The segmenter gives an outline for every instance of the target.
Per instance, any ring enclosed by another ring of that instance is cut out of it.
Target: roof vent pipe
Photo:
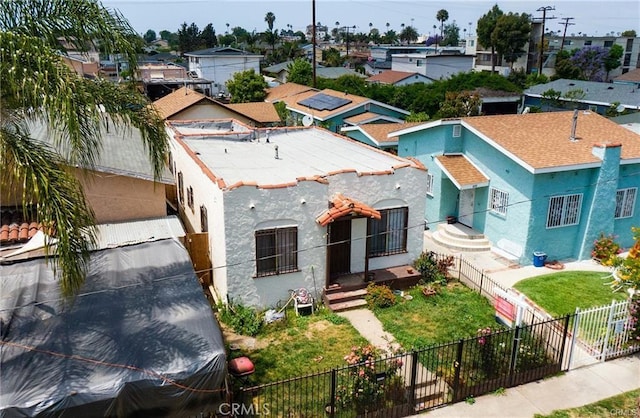
[[[576,137],[576,133],[578,114],[579,113],[578,109],[575,109],[573,114],[572,121],[572,126],[570,140],[572,142],[576,142],[577,138]]]
[[[275,159],[279,159],[279,156],[278,147],[276,144],[274,148],[275,150]]]

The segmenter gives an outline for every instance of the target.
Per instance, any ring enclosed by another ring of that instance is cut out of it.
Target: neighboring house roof
[[[370,77],[366,80],[367,82],[385,84],[394,84],[414,76],[418,76],[422,77],[427,78],[427,77],[421,74],[414,72],[407,72],[391,70],[387,70],[380,73]]]
[[[93,167],[82,167],[96,171],[126,176],[145,180],[154,181],[153,167],[150,162],[148,153],[138,129],[133,127],[127,128],[116,125],[109,120],[108,127],[103,127],[100,137],[100,151]],[[41,141],[57,148],[60,153],[65,155],[70,151],[62,145],[56,146],[54,133],[50,132],[46,124],[39,121],[32,121],[30,125],[30,134],[32,138]],[[156,181],[167,184],[174,184],[174,179],[166,167],[162,178]]]
[[[462,118],[462,124],[504,154],[508,156],[533,173],[559,171],[600,166],[601,160],[592,154],[592,146],[609,142],[621,144],[621,163],[640,163],[640,136],[594,112],[588,111],[578,111],[575,133],[577,140],[571,141],[574,111],[554,112],[470,117]]]
[[[479,87],[470,91],[471,93],[478,94],[484,103],[491,103],[513,101],[521,101],[521,93],[495,90],[494,90],[483,87]]]
[[[261,57],[263,56],[260,54],[254,54],[249,52],[234,48],[228,47],[215,47],[211,48],[193,51],[184,54],[185,56],[204,57],[242,56]]]
[[[561,100],[571,101],[565,97],[568,91],[582,90],[584,93],[584,98],[577,100],[578,102],[596,105],[603,105],[607,106],[618,102],[627,108],[636,110],[640,102],[640,96],[635,86],[627,84],[596,82],[579,80],[559,79],[548,83],[535,85],[525,90],[524,95],[534,97],[542,97],[545,92],[551,89],[561,92]]]
[[[409,128],[413,126],[418,126],[422,124],[422,122],[410,122],[406,123],[384,123],[362,124],[355,127],[351,127],[343,128],[342,131],[347,132],[357,130],[361,131],[366,136],[373,142],[380,146],[397,145],[398,140],[398,136],[389,136],[390,133],[405,128]]]
[[[220,104],[223,106],[234,111],[238,114],[246,117],[260,123],[277,123],[281,122],[280,117],[273,104],[274,103],[262,102],[252,102],[250,103]]]
[[[176,239],[166,239],[91,253],[85,282],[71,304],[61,294],[58,280],[52,267],[44,257],[0,266],[0,322],[2,326],[2,348],[0,358],[4,373],[0,383],[0,415],[17,416],[100,416],[114,414],[132,416],[146,410],[183,413],[194,398],[192,394],[221,387],[226,377],[226,354],[222,334],[197,278],[187,251]],[[194,392],[184,397],[184,387],[174,383],[186,381]],[[131,396],[132,393],[144,393],[144,397]]]
[[[291,82],[288,82],[272,88],[267,90],[267,96],[265,100],[269,102],[276,102],[281,100],[287,97],[293,96],[303,92],[309,91],[313,91],[317,92],[318,90],[311,87]]]
[[[186,87],[183,87],[157,100],[153,103],[163,119],[167,120],[178,113],[192,106],[206,101],[212,105],[217,105],[226,108],[239,115],[260,123],[277,123],[281,121],[276,109],[272,103],[260,102],[229,104],[222,103],[203,94]]]
[[[288,70],[289,65],[290,65],[294,62],[290,60],[283,62],[274,64],[263,69],[264,72],[273,73],[279,73],[279,72]]]
[[[325,226],[330,223],[342,217],[349,215],[358,215],[376,219],[381,219],[381,215],[379,211],[357,200],[346,197],[340,193],[336,193],[330,200],[330,208],[317,217],[316,220],[321,226]]]
[[[412,166],[418,168],[418,164],[317,127],[290,127],[263,129],[250,129],[232,121],[168,121],[169,127],[174,131],[177,142],[188,151],[204,172],[222,189],[230,189],[246,185],[263,188],[290,187],[304,180],[325,182],[327,176],[347,172],[357,173],[361,175],[391,174],[396,168]]]
[[[375,104],[381,107],[391,109],[399,113],[408,115],[410,112],[364,97],[328,89],[325,89],[320,92],[313,90],[307,90],[295,95],[282,98],[281,100],[287,104],[287,108],[301,114],[310,115],[316,119],[322,121],[332,118],[355,109],[369,103]],[[317,95],[329,96],[344,102],[335,108],[324,110],[309,108],[303,102]]]
[[[195,104],[205,101],[213,102],[213,100],[205,95],[192,89],[185,87],[181,87],[173,92],[153,102],[153,106],[156,108],[160,115],[165,120]]]
[[[613,79],[614,82],[629,82],[640,83],[640,68],[639,68],[632,70]]]
[[[387,115],[381,115],[376,113],[370,112],[364,112],[364,113],[351,117],[344,119],[344,122],[353,125],[370,124],[370,123],[382,120],[388,122],[395,123],[399,123],[403,121],[401,119],[392,117]]]
[[[461,154],[451,154],[447,155],[440,155],[435,158],[436,162],[446,174],[449,179],[453,182],[458,189],[462,190],[477,187],[488,186],[489,182],[489,178],[484,174],[465,156]]]
[[[343,76],[348,75],[352,75],[360,77],[365,79],[366,76],[352,69],[347,68],[343,67],[316,67],[316,76],[318,77],[330,79],[336,79]]]

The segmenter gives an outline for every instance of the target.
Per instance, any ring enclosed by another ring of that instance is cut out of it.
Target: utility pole
[[[540,47],[539,55],[538,70],[538,74],[541,75],[542,73],[543,60],[544,50],[544,37],[545,25],[546,19],[553,19],[556,17],[551,17],[547,18],[545,13],[549,10],[555,10],[555,7],[551,6],[546,6],[536,9],[543,12],[542,23],[542,27]]]
[[[567,28],[570,25],[574,25],[574,23],[570,23],[569,21],[575,19],[572,17],[568,17],[566,18],[562,18],[563,22],[558,22],[562,25],[564,25],[564,28],[562,40],[560,51],[561,53],[563,50],[564,44],[566,36]]]
[[[346,32],[346,57],[348,60],[349,52],[349,29],[351,28],[355,30],[356,28],[356,26],[354,25],[352,26],[344,26],[339,29],[344,29]]]
[[[312,56],[313,78],[313,87],[316,88],[316,13],[315,0],[312,0]]]

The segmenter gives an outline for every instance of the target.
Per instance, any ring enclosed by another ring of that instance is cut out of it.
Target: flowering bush
[[[347,373],[341,375],[336,394],[336,405],[343,409],[355,408],[356,413],[363,413],[368,410],[372,411],[383,408],[387,400],[397,400],[397,388],[402,386],[401,377],[397,374],[403,364],[400,358],[394,357],[384,360],[379,360],[380,352],[372,345],[361,347],[353,347],[350,353],[343,358],[349,366]]]
[[[632,298],[629,305],[629,313],[630,317],[627,325],[629,332],[629,338],[627,342],[630,344],[640,344],[640,295],[636,294]]]
[[[611,258],[611,262],[610,264],[614,269],[613,275],[614,279],[612,286],[614,290],[629,289],[634,289],[629,293],[636,293],[640,292],[640,227],[633,227],[632,231],[635,241],[634,246],[630,249],[627,257],[616,256]]]
[[[395,305],[397,301],[396,297],[391,288],[385,285],[376,285],[372,283],[367,286],[367,294],[365,298],[370,307],[375,308],[384,308],[389,307]]]
[[[615,236],[602,234],[595,240],[591,254],[592,258],[604,265],[613,265],[613,258],[622,252],[620,245],[615,240]]]

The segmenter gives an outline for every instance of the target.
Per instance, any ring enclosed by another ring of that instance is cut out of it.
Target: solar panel
[[[337,97],[329,95],[323,93],[319,93],[315,95],[300,101],[297,104],[308,107],[318,111],[327,110],[331,111],[343,106],[352,102],[353,101],[345,98]]]

